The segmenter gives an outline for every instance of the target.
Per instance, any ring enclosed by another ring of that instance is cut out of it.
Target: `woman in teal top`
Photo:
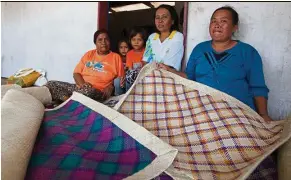
[[[186,72],[187,78],[199,82],[217,89],[234,97],[243,102],[255,110],[254,97],[261,97],[268,98],[268,89],[265,84],[262,66],[262,61],[260,56],[256,50],[251,46],[240,41],[235,41],[235,45],[229,49],[218,53],[212,46],[212,41],[207,41],[197,45],[193,50],[187,65]]]
[[[261,58],[257,51],[250,45],[240,41],[232,40],[232,34],[237,30],[239,21],[237,12],[230,7],[221,7],[214,11],[209,27],[209,32],[212,40],[200,43],[193,49],[187,65],[185,73],[179,72],[173,69],[160,66],[162,68],[187,78],[204,84],[226,93],[236,98],[249,106],[260,114],[267,122],[272,119],[268,116],[267,107],[268,89],[265,83]]]
[[[226,93],[234,97],[243,102],[259,113],[266,122],[272,121],[268,115],[267,108],[268,89],[265,83],[261,58],[257,51],[250,45],[239,41],[232,40],[232,34],[238,29],[238,15],[236,11],[230,7],[221,7],[214,11],[209,27],[209,32],[212,39],[213,40],[200,43],[193,49],[186,68],[186,73],[176,71],[175,69],[162,66],[158,64],[158,67],[177,74],[181,76],[204,84]],[[266,179],[266,177],[277,180],[276,159],[273,155],[265,159],[250,176],[249,179]]]

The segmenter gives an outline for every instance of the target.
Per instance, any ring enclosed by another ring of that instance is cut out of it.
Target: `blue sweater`
[[[211,41],[206,41],[199,44],[193,49],[186,68],[186,72],[188,79],[202,83],[226,93],[236,98],[249,106],[255,110],[254,100],[253,98],[257,96],[262,96],[268,98],[268,93],[269,91],[265,83],[261,58],[257,51],[251,45],[238,41],[234,47],[223,52],[218,53],[212,48]]]

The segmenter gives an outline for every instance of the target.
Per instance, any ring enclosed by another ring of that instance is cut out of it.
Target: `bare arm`
[[[258,114],[267,122],[271,121],[273,120],[269,117],[267,107],[267,99],[265,97],[261,96],[258,96],[254,98],[255,100],[255,104]]]
[[[81,75],[82,74],[76,73],[74,73],[73,76],[75,81],[77,85],[77,86],[81,87],[86,83]]]

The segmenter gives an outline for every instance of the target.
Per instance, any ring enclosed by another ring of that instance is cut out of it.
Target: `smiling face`
[[[109,38],[107,34],[108,33],[101,33],[101,35],[100,33],[96,39],[96,47],[98,54],[107,54],[109,52],[110,42]]]
[[[156,29],[157,27],[158,31],[163,32],[170,32],[171,27],[174,23],[174,21],[173,21],[170,13],[167,9],[163,8],[159,8],[156,12],[155,17],[155,21]]]
[[[231,12],[227,10],[218,10],[213,14],[209,27],[209,32],[211,37],[213,41],[222,42],[223,42],[227,41],[231,39],[233,33],[237,30],[238,26],[233,24],[233,21]]]

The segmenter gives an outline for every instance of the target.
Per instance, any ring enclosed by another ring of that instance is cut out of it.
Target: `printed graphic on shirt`
[[[145,58],[146,56],[147,62],[152,62],[154,59],[154,54],[152,48],[151,40],[149,39],[147,43],[146,44],[146,49],[145,47],[146,50],[144,54]]]
[[[88,61],[86,64],[87,69],[88,68],[92,68],[92,70],[100,72],[104,72],[104,64],[101,62]]]

